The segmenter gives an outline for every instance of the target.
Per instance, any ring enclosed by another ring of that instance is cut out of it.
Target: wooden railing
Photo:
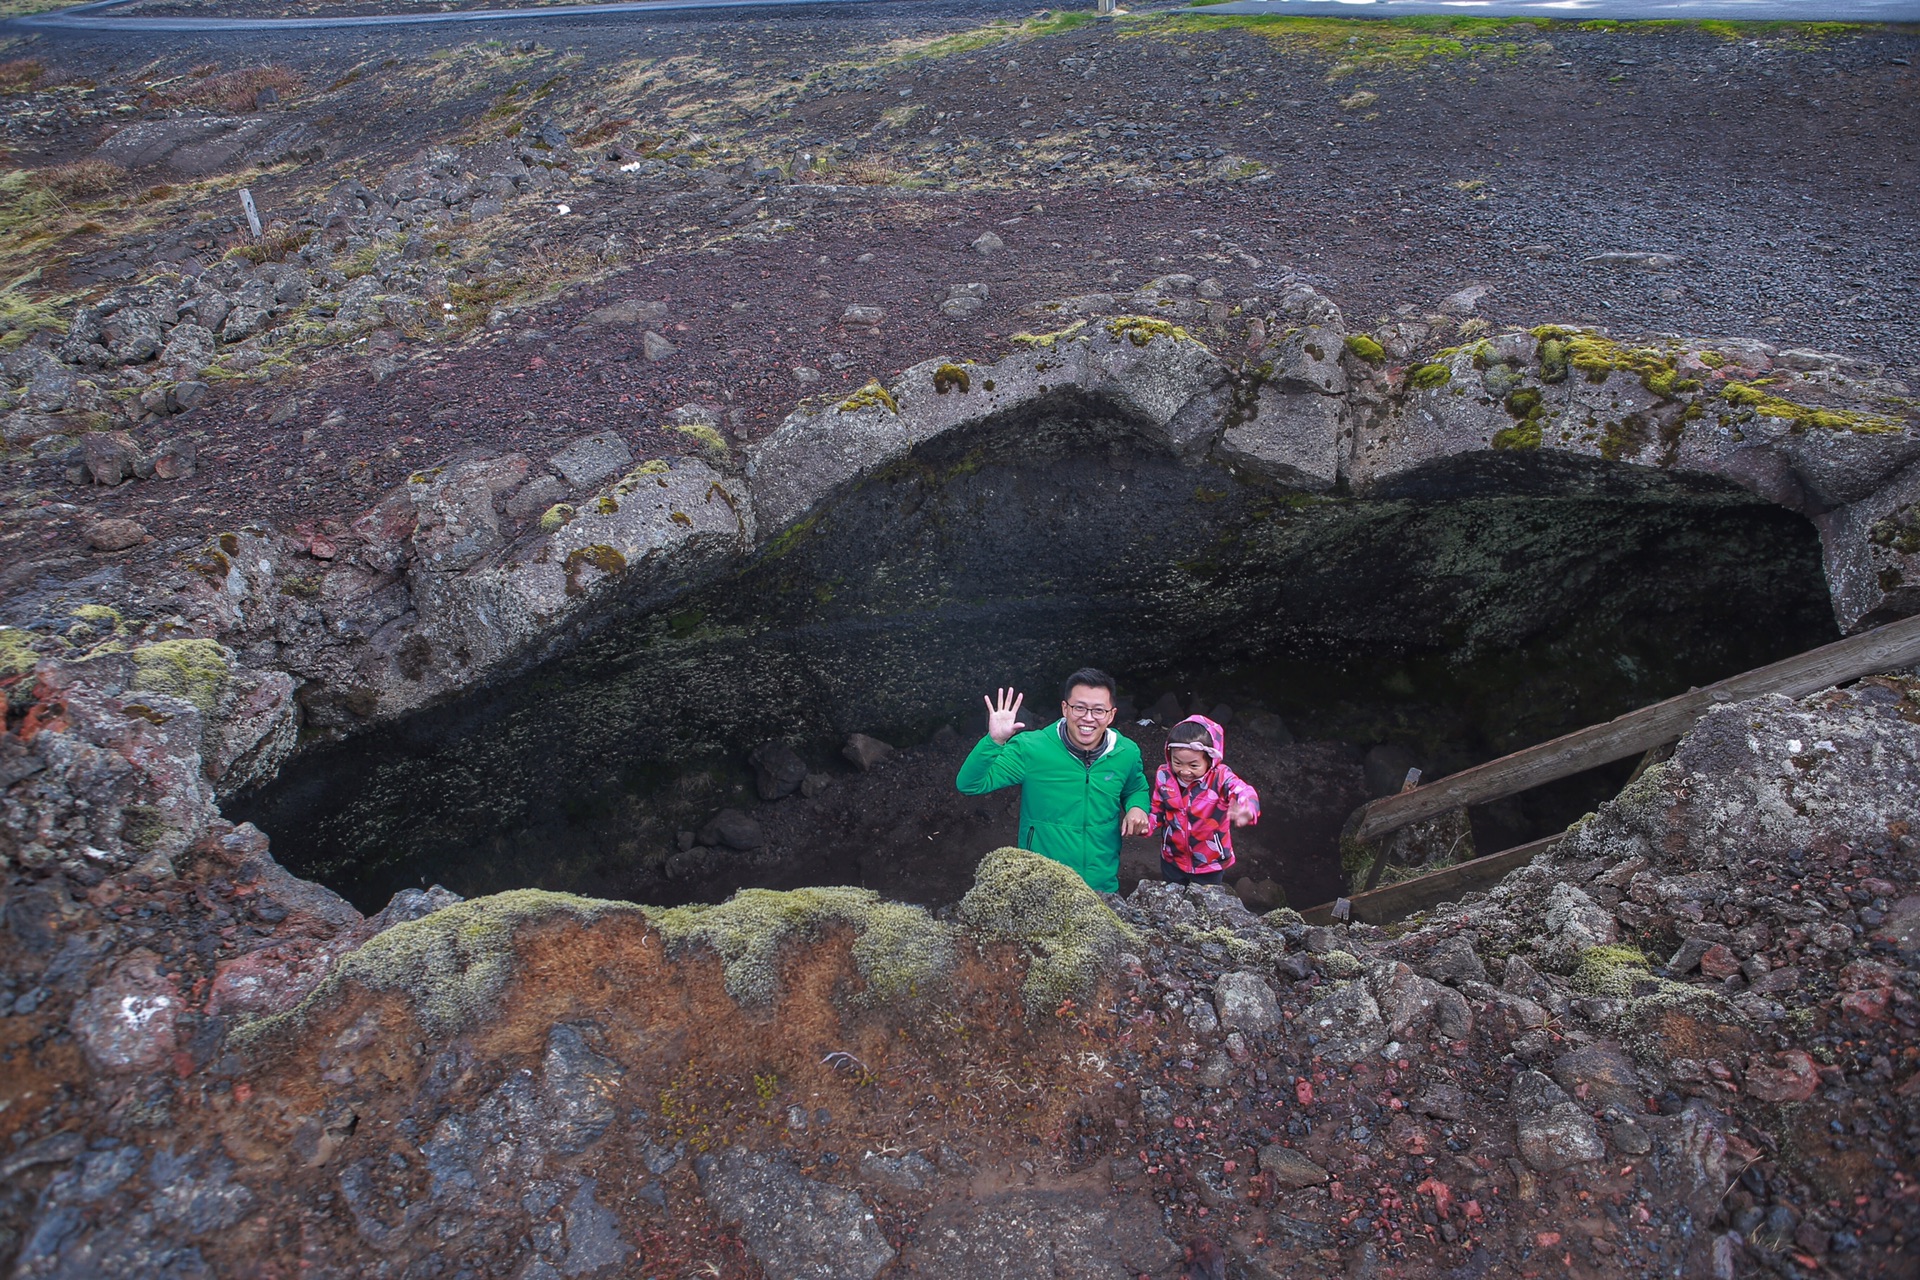
[[[1774,693],[1797,697],[1868,675],[1920,664],[1920,617],[1904,619],[1709,685],[1396,794],[1369,801],[1350,816],[1341,839],[1371,844],[1396,831],[1455,808],[1491,801],[1665,745],[1679,738],[1714,706]],[[1382,851],[1376,853],[1365,894],[1386,893],[1419,883],[1414,879],[1376,890],[1385,859]],[[1522,850],[1516,849],[1474,860],[1482,872],[1492,871],[1494,859],[1510,859]],[[1520,847],[1536,852],[1552,840]],[[1420,894],[1409,889],[1395,897],[1412,899]],[[1444,877],[1456,868],[1445,868],[1433,874]]]

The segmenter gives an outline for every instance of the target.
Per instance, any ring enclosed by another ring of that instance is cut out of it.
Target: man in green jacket
[[[955,784],[963,794],[978,795],[1019,783],[1022,789],[1018,845],[1072,868],[1096,891],[1117,893],[1120,837],[1149,834],[1151,826],[1147,811],[1149,792],[1138,746],[1109,727],[1116,710],[1115,683],[1106,673],[1087,667],[1067,678],[1059,722],[1028,733],[1017,717],[1024,695],[1006,688],[987,698],[988,734],[973,749],[959,771]]]

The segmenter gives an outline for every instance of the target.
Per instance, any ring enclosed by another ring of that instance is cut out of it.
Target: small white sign
[[[257,240],[262,234],[262,224],[250,190],[243,188],[239,193],[242,206],[249,223],[253,238]]]

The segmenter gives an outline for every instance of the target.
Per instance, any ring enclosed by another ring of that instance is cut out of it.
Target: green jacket
[[[955,782],[961,794],[979,795],[1014,784],[1022,785],[1018,845],[1072,868],[1096,891],[1117,893],[1121,818],[1129,808],[1147,809],[1150,797],[1138,745],[1108,728],[1104,750],[1089,767],[1063,741],[1058,721],[1044,728],[1018,733],[1002,746],[983,736],[961,767]]]

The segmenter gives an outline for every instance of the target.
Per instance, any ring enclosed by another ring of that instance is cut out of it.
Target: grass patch
[[[39,278],[36,272],[15,281],[0,292],[0,349],[10,349],[19,345],[39,331],[63,331],[67,326],[65,311],[81,298],[79,294],[33,296],[26,288]]]
[[[1373,19],[1276,14],[1216,15],[1174,13],[1159,20],[1177,30],[1220,31],[1238,29],[1254,32],[1294,52],[1339,58],[1341,74],[1376,66],[1409,65],[1440,57],[1461,57],[1484,53],[1499,57],[1516,56],[1519,46],[1505,39],[1509,34],[1536,35],[1539,28],[1537,19],[1435,16],[1415,16]]]
[[[147,101],[149,107],[162,110],[184,107],[198,107],[231,113],[251,112],[261,91],[271,88],[284,100],[298,92],[303,86],[302,78],[289,68],[268,65],[215,74],[211,68],[198,68],[186,78],[190,83],[181,84],[179,80],[168,81],[150,88]]]
[[[13,93],[28,91],[35,87],[45,75],[45,65],[35,58],[18,58],[0,62],[0,92]],[[14,0],[0,4],[0,18],[12,17],[56,7],[66,0],[52,0],[48,3],[23,4]]]
[[[244,260],[256,266],[269,262],[281,262],[304,247],[315,235],[311,228],[289,228],[284,230],[263,235],[259,240],[238,246],[228,251],[227,256]]]

